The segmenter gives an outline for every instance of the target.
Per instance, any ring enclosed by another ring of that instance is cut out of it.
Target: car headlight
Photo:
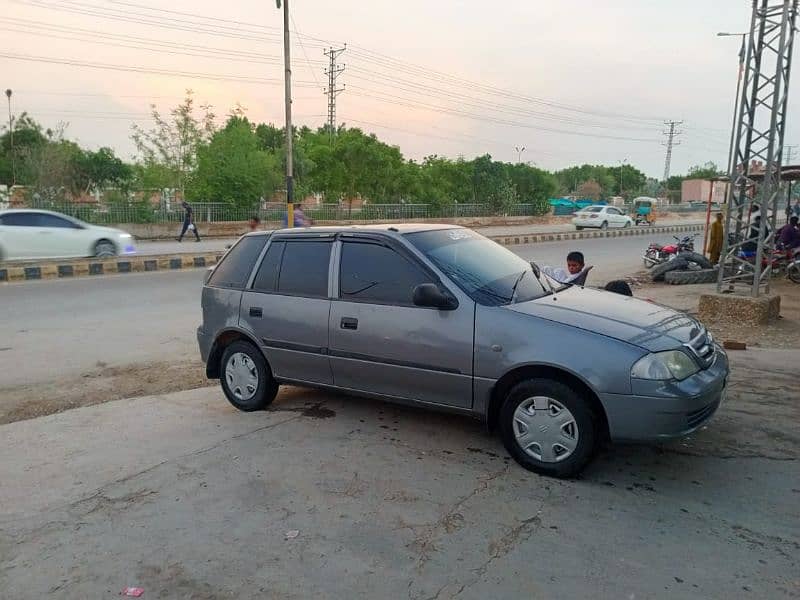
[[[121,233],[120,235],[119,233],[119,238],[123,239],[127,239],[132,238],[132,235],[128,233]]]
[[[657,380],[668,380],[672,379],[683,380],[700,371],[697,363],[685,353],[679,350],[669,351],[649,354],[635,363],[631,371],[631,377],[636,379]]]

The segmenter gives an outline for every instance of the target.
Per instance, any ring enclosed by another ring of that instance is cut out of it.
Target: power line
[[[98,69],[140,73],[167,75],[196,79],[205,79],[221,81],[231,81],[241,83],[275,85],[283,84],[281,80],[277,79],[203,73],[167,70],[163,69],[138,67],[105,63],[94,63],[86,61],[82,61],[6,53],[0,53],[0,57],[16,60],[47,63]],[[298,82],[298,85],[306,87],[313,86],[313,82]]]

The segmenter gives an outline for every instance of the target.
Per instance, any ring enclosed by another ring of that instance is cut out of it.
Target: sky
[[[419,160],[430,154],[469,158],[489,152],[496,160],[528,162],[550,170],[586,163],[616,165],[627,161],[660,180],[664,172],[666,120],[682,121],[670,168],[673,175],[708,161],[726,164],[738,64],[739,39],[716,37],[718,31],[740,32],[748,29],[751,3],[746,0],[505,0],[498,2],[471,0],[290,0],[292,38],[293,108],[295,124],[319,127],[327,117],[325,48],[348,46],[338,59],[344,70],[336,81],[346,89],[337,96],[337,122],[359,127],[400,148],[406,157]],[[26,111],[49,128],[66,122],[66,136],[88,147],[110,146],[127,159],[136,152],[130,136],[132,122],[147,128],[151,103],[166,113],[192,88],[198,104],[211,104],[221,123],[235,105],[242,105],[251,121],[283,124],[282,14],[272,0],[209,1],[205,0],[0,0],[0,87],[13,89],[12,112]],[[785,143],[800,142],[800,123],[788,121]]]

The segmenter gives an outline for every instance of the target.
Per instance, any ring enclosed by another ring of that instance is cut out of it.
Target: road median
[[[185,269],[204,268],[215,265],[223,255],[224,251],[195,253],[179,253],[118,257],[100,259],[94,258],[9,262],[0,264],[0,282],[7,283],[13,282],[76,278],[144,272],[169,271]],[[703,225],[692,224],[628,229],[561,232],[547,232],[539,233],[491,236],[492,240],[502,245],[509,246],[563,241],[650,235],[657,234],[698,232],[703,231]]]

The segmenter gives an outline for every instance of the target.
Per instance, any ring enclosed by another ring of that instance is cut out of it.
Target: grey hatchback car
[[[219,378],[225,395],[240,411],[262,410],[273,401],[281,383],[328,389],[474,416],[499,431],[506,449],[524,468],[564,478],[579,473],[602,441],[655,441],[687,435],[707,423],[724,397],[729,369],[727,357],[704,327],[691,317],[663,306],[599,290],[558,284],[512,252],[469,229],[450,225],[415,225],[309,228],[247,234],[239,240],[208,275],[202,293],[203,321],[196,335],[209,378]]]

